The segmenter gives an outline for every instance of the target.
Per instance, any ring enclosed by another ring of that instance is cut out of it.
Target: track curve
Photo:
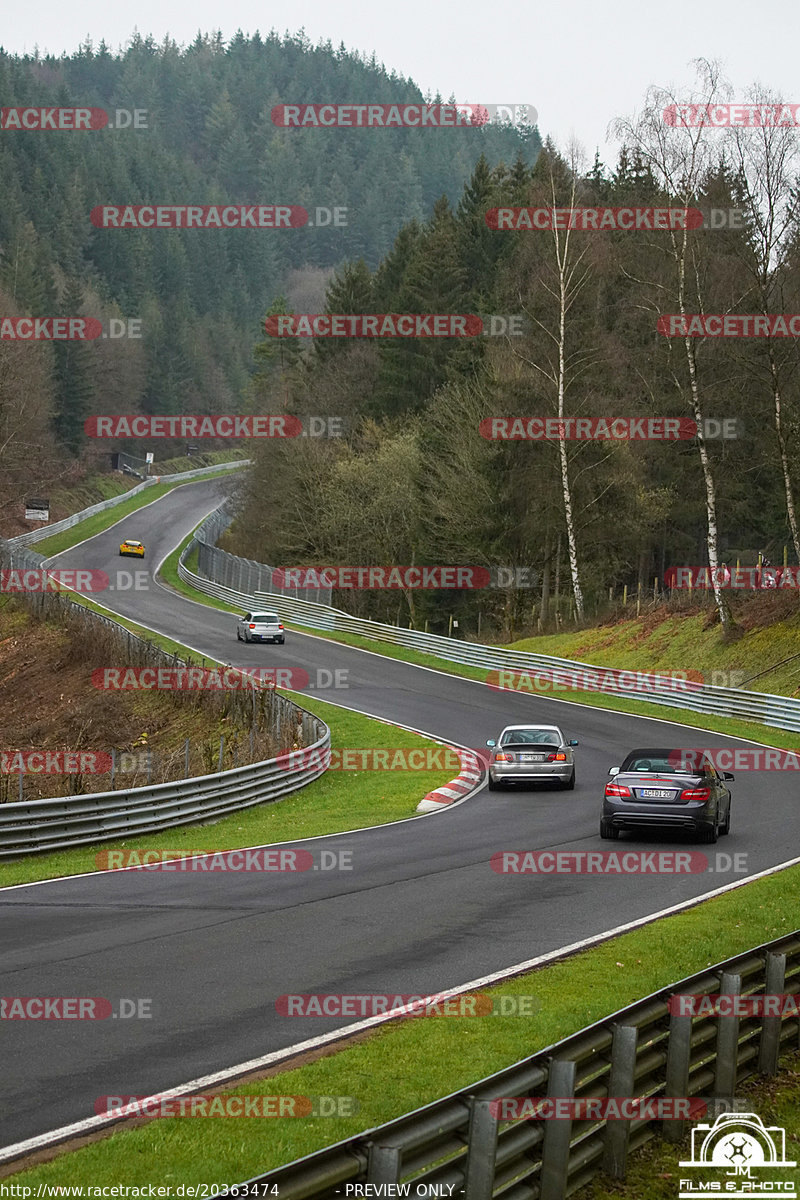
[[[148,590],[116,592],[102,601],[116,611],[234,666],[271,665],[349,670],[349,689],[320,697],[466,745],[479,746],[505,723],[528,720],[560,724],[567,736],[580,738],[576,791],[481,793],[449,813],[317,840],[315,846],[351,850],[353,870],[295,874],[106,873],[0,890],[0,995],[153,997],[151,1020],[84,1022],[5,1021],[0,1097],[4,1147],[92,1115],[97,1096],[150,1094],[340,1027],[342,1019],[278,1017],[274,1001],[283,993],[432,993],[510,966],[713,890],[741,876],[708,874],[665,876],[499,875],[490,869],[491,854],[504,849],[598,850],[599,803],[609,767],[635,744],[742,745],[738,739],[685,733],[685,727],[552,699],[492,692],[483,685],[291,631],[284,646],[244,646],[236,641],[233,616],[191,602],[161,585]],[[219,502],[223,486],[216,480],[182,486],[109,530],[58,556],[58,566],[142,570],[142,563],[117,557],[121,538],[138,537],[148,546],[148,572]],[[796,821],[796,784],[777,772],[770,779],[743,773],[734,784],[733,833],[706,853],[747,851],[749,875],[786,861],[786,832]],[[628,841],[629,848],[693,850],[687,841],[657,834]]]

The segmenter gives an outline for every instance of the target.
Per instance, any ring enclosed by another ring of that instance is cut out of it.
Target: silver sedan
[[[489,739],[486,744],[492,749],[488,772],[488,790],[498,790],[510,783],[531,784],[541,782],[554,782],[567,789],[575,788],[575,766],[572,748],[578,745],[577,740],[566,741],[561,730],[555,726],[512,725],[505,728],[497,740]]]

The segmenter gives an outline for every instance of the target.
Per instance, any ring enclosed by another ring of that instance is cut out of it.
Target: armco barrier
[[[0,805],[0,859],[139,835],[219,818],[229,813],[286,796],[322,775],[326,768],[320,761],[322,756],[309,754],[312,764],[293,771],[289,777],[282,762],[274,759],[209,775],[125,791],[115,791]],[[303,726],[319,734],[308,751],[327,749],[330,745],[330,731],[324,723],[303,712]]]
[[[637,686],[635,691],[624,685],[624,672],[615,671],[616,683],[609,671],[581,662],[498,647],[487,646],[357,618],[335,608],[282,594],[263,592],[248,593],[188,570],[185,563],[194,543],[190,543],[182,553],[178,568],[179,577],[200,591],[244,610],[257,605],[275,610],[288,622],[325,631],[347,632],[416,650],[447,661],[470,666],[486,672],[499,671],[530,673],[559,670],[604,675],[603,685],[595,690],[601,694],[637,699],[668,707],[682,708],[705,714],[728,717],[793,731],[800,731],[800,700],[780,695],[691,683],[679,688],[674,679],[648,675],[647,688]],[[223,505],[197,528],[194,540],[202,547],[230,521]],[[576,694],[554,688],[548,694],[567,699]],[[229,580],[237,577],[236,570],[226,565]],[[236,556],[225,554],[226,561]]]
[[[31,530],[8,540],[8,545],[23,546],[33,544],[78,524],[90,517],[114,507],[147,488],[161,481],[186,481],[223,470],[232,470],[249,464],[250,460],[238,460],[230,463],[224,463],[161,477],[155,476],[119,495],[93,505],[55,523]]]
[[[0,859],[142,834],[220,817],[227,813],[290,795],[325,772],[324,755],[308,754],[309,765],[287,774],[284,763],[271,759],[218,773],[123,791],[101,792],[15,803],[0,803]],[[42,592],[25,597],[31,606],[46,612],[49,605],[63,605],[82,620],[112,628],[130,655],[135,651],[141,661],[173,666],[187,666],[181,658],[166,653],[147,639],[142,639],[109,617],[93,611],[57,593]],[[272,696],[277,705],[275,733],[290,720],[301,744],[311,751],[330,748],[330,730],[325,723],[284,696]],[[45,560],[32,549],[0,540],[0,564],[11,568],[39,569]]]
[[[675,983],[489,1077],[401,1117],[238,1185],[238,1196],[275,1194],[282,1200],[341,1200],[347,1185],[383,1185],[360,1195],[462,1196],[467,1200],[563,1200],[602,1172],[613,1179],[624,1179],[628,1154],[653,1138],[659,1130],[670,1143],[680,1141],[689,1122],[677,1120],[499,1120],[491,1102],[510,1097],[593,1098],[702,1098],[724,1110],[734,1108],[739,1084],[756,1074],[776,1075],[780,1053],[797,1050],[800,1021],[793,1015],[756,1017],[672,1015],[667,1004],[672,994],[723,995],[786,994],[800,997],[800,930]],[[235,1200],[237,1188],[216,1195]],[[397,1184],[410,1185],[409,1191],[397,1191]],[[716,1113],[703,1118],[712,1124]]]

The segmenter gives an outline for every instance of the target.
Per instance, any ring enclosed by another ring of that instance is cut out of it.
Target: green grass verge
[[[535,1016],[418,1017],[384,1026],[363,1041],[301,1067],[229,1089],[234,1094],[353,1096],[359,1105],[356,1115],[348,1118],[218,1119],[159,1119],[134,1129],[127,1128],[51,1163],[15,1174],[24,1185],[135,1182],[160,1183],[238,1182],[416,1108],[513,1063],[676,980],[765,941],[793,932],[796,922],[785,915],[795,910],[800,868],[789,868],[686,910],[489,990],[492,995],[534,996]],[[521,879],[510,875],[507,879],[510,895]]]
[[[61,532],[32,545],[31,549],[47,557],[57,554],[84,540],[104,531],[126,516],[149,504],[184,483],[190,483],[194,481],[170,481],[153,484],[111,508],[103,511]],[[216,478],[222,475],[228,475],[229,471],[221,470],[217,472],[211,472],[197,481]]]

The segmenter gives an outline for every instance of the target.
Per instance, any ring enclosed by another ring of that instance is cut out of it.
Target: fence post
[[[399,1147],[389,1146],[381,1146],[374,1143],[370,1145],[367,1178],[369,1183],[395,1183],[399,1180],[401,1156],[401,1151]]]
[[[224,747],[225,739],[224,735],[220,737],[220,744],[218,764],[218,773],[221,773],[223,769],[223,763]]]
[[[665,1098],[685,1098],[688,1088],[691,1048],[692,1016],[680,1013],[676,1010],[671,1012],[667,1050]],[[662,1122],[662,1135],[665,1140],[672,1143],[679,1142],[683,1135],[684,1121],[680,1119],[669,1119]]]
[[[491,1109],[492,1101],[470,1097],[470,1118],[467,1144],[468,1148],[464,1179],[464,1200],[491,1200],[493,1191],[498,1128],[498,1122]]]
[[[636,1026],[615,1025],[613,1033],[611,1064],[608,1088],[609,1097],[634,1096],[637,1043],[638,1030]],[[630,1132],[630,1119],[622,1120],[615,1119],[606,1121],[603,1165],[606,1173],[613,1179],[625,1179]]]
[[[772,1075],[777,1074],[780,1043],[781,1019],[780,1015],[766,1015],[762,1018],[757,1069],[761,1074]],[[769,995],[782,995],[785,983],[786,954],[768,953],[766,962],[765,983],[765,993]]]
[[[738,1054],[739,1016],[735,1015],[718,1017],[716,1049],[715,1078],[715,1097],[733,1099],[736,1089]],[[739,996],[741,992],[741,976],[723,971],[719,994],[729,996]]]
[[[189,778],[190,742],[189,738],[185,738],[185,773],[184,778]]]
[[[539,1200],[564,1200],[567,1186],[572,1124],[571,1118],[546,1120],[542,1145],[542,1163],[541,1167]],[[571,1060],[554,1060],[550,1063],[548,1075],[548,1098],[574,1098],[576,1064]]]
[[[111,754],[111,790],[115,790],[116,761],[116,750],[112,747]]]

